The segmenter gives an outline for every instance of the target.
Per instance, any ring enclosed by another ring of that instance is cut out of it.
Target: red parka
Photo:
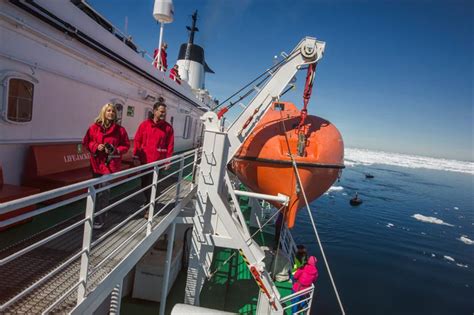
[[[140,124],[135,135],[134,142],[134,155],[138,157],[143,165],[144,164],[167,158],[172,156],[174,147],[174,133],[173,128],[170,124],[163,120],[161,120],[156,123],[151,119],[147,119]]]
[[[170,71],[170,76],[169,74],[170,79],[172,79],[173,80],[179,84],[181,84],[180,77],[178,71],[174,68],[173,67]]]
[[[310,256],[306,265],[302,268],[298,269],[294,275],[294,279],[295,281],[292,288],[293,292],[297,292],[309,287],[317,280],[318,276],[318,270],[316,266],[317,259],[313,256]]]
[[[163,49],[157,50],[159,49],[155,49],[154,52],[154,56],[153,56],[156,60],[153,64],[157,69],[158,67],[158,61],[156,58],[158,54],[159,52],[160,54],[160,61],[163,69],[162,70],[162,71],[166,71],[167,69],[167,52]]]
[[[92,171],[97,174],[108,174],[120,171],[121,169],[121,156],[129,150],[130,144],[126,130],[121,126],[115,123],[106,129],[96,122],[89,127],[83,140],[83,145],[90,151],[91,155],[90,160]],[[108,154],[104,151],[100,151],[97,149],[100,144],[104,144],[107,143],[111,144],[116,150],[110,155],[113,156],[107,164],[107,158]]]

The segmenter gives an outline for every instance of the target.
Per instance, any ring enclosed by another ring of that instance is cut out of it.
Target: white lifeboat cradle
[[[185,303],[198,306],[200,293],[206,278],[211,277],[210,267],[212,262],[214,246],[236,249],[243,255],[254,278],[260,288],[257,309],[257,314],[282,314],[293,305],[287,305],[295,295],[304,295],[308,306],[300,312],[309,313],[314,287],[307,291],[297,293],[289,297],[282,298],[263,262],[265,257],[264,251],[252,238],[243,216],[236,196],[245,194],[250,197],[267,200],[276,200],[284,204],[289,197],[281,195],[275,196],[237,191],[234,187],[227,166],[240,147],[251,133],[258,122],[271,106],[272,102],[277,101],[298,70],[307,65],[318,62],[322,57],[326,43],[306,36],[285,59],[283,63],[271,73],[271,78],[267,83],[256,95],[236,120],[226,129],[216,113],[210,111],[201,116],[205,127],[201,161],[199,169],[193,226],[192,245],[189,261],[185,297]],[[228,202],[230,196],[232,204]]]

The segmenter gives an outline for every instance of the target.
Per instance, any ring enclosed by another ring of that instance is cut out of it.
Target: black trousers
[[[142,189],[147,186],[151,185],[153,181],[153,172],[142,176],[141,181],[141,185]],[[146,198],[146,204],[150,203],[151,191],[151,187],[148,189],[144,190],[145,200]],[[159,185],[158,183],[157,188],[155,198],[159,196],[160,192],[159,191]],[[158,172],[158,178],[160,174]]]
[[[96,195],[95,207],[94,212],[96,212],[101,211],[101,210],[109,205],[110,194],[110,190],[108,189],[101,192]],[[101,224],[104,224],[108,212],[104,212],[106,213],[100,215],[96,217],[94,221]],[[93,173],[93,178],[98,178],[103,176],[103,174],[101,174]],[[100,184],[95,188],[99,188],[107,185],[109,183],[105,182],[101,184]]]

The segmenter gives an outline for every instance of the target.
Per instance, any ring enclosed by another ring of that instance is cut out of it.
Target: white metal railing
[[[269,232],[273,234],[275,227],[275,223],[277,219],[276,211],[277,212],[281,211],[264,200],[274,200],[280,202],[288,202],[288,197],[280,194],[277,196],[264,195],[245,191],[235,190],[236,196],[245,196],[250,198],[263,199],[258,205],[261,212],[260,216],[265,222],[273,219],[273,226],[266,225],[262,226],[258,218],[258,215],[256,215],[258,225],[260,230],[264,230],[266,227],[270,227]],[[283,313],[285,314],[287,310],[291,310],[292,314],[310,314],[314,290],[314,283],[310,287],[279,299],[279,301],[283,308]],[[285,222],[282,222],[280,233],[280,239],[278,240],[280,249],[283,253],[291,261],[291,268],[293,268],[295,260],[295,255],[297,250],[297,246],[290,231]],[[233,187],[238,187],[237,181],[235,182]]]
[[[287,227],[286,224],[283,223],[280,236],[280,246],[282,250],[286,253],[287,257],[290,257],[290,260],[293,267],[295,260],[294,262],[296,252],[297,250],[297,246],[294,240],[290,231]]]
[[[292,309],[292,314],[310,314],[313,296],[314,290],[314,284],[309,287],[280,299],[280,302],[283,307],[284,312],[289,309]]]
[[[81,250],[76,253],[51,271],[0,306],[0,313],[8,307],[37,288],[80,257],[80,269],[78,281],[71,285],[45,312],[51,311],[77,289],[77,303],[83,302],[87,294],[87,282],[91,274],[95,273],[99,268],[146,228],[148,237],[152,230],[153,219],[160,215],[172,202],[178,203],[181,190],[181,183],[186,177],[195,173],[200,149],[195,149],[166,159],[86,181],[0,204],[0,215],[18,209],[87,189],[87,193],[83,193],[79,195],[0,222],[1,227],[16,223],[82,199],[86,198],[85,217],[79,221],[72,224],[39,241],[24,248],[0,260],[0,266],[7,264],[41,246],[83,225],[84,229]],[[92,240],[94,218],[105,213],[120,204],[151,188],[150,202],[142,206],[115,226],[106,232],[93,242]],[[148,207],[148,218],[144,223],[137,226],[135,231],[125,240],[115,245],[111,252],[91,267],[89,261],[92,248],[96,246],[146,209]],[[153,173],[153,179],[151,184],[125,196],[100,210],[96,209],[96,197],[98,193],[144,176]],[[177,183],[166,189],[157,197],[157,184],[177,174]],[[155,202],[164,195],[169,193],[172,189],[176,189],[175,198],[172,198],[155,213]],[[179,168],[162,178],[158,178],[158,171],[178,163]],[[185,170],[192,167],[192,171],[184,174]]]

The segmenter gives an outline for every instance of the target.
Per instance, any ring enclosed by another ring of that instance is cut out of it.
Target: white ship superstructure
[[[29,144],[79,142],[103,104],[110,102],[117,106],[122,124],[132,139],[140,122],[146,118],[157,100],[162,97],[168,106],[168,121],[173,124],[176,136],[175,151],[179,152],[197,146],[201,132],[200,116],[209,108],[210,98],[195,94],[185,80],[180,85],[169,78],[167,73],[160,71],[152,66],[150,57],[104,18],[83,1],[11,1],[1,0],[0,5],[0,81],[2,85],[0,89],[1,114],[0,121],[0,163],[3,167],[5,182],[16,185],[20,184],[27,149]]]

